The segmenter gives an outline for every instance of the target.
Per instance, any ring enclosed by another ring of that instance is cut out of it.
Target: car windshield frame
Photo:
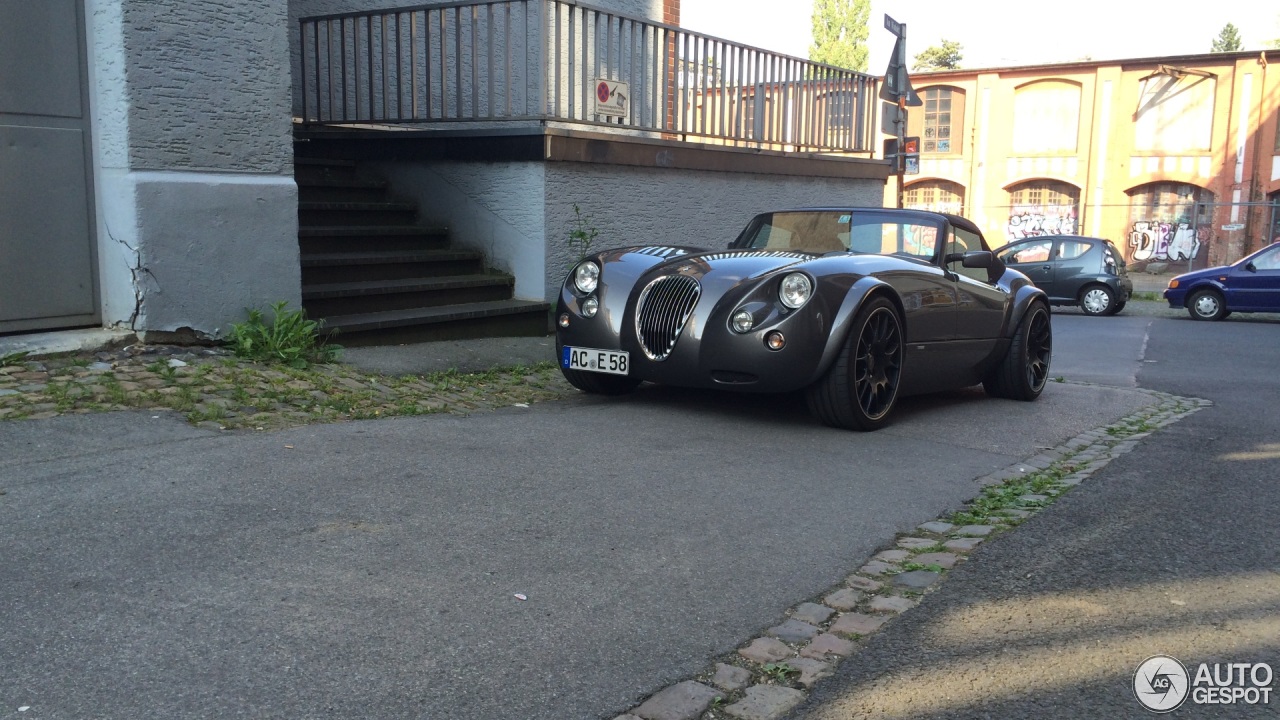
[[[802,252],[818,255],[837,253],[887,255],[938,266],[950,235],[950,227],[945,218],[921,214],[887,210],[840,208],[805,208],[762,213],[755,216],[729,247],[735,249]],[[909,252],[912,244],[911,232],[932,231],[932,251],[929,255]],[[796,236],[807,231],[813,236],[796,243]],[[778,216],[786,216],[795,221],[788,223],[776,223]],[[869,247],[876,242],[881,243],[878,251]],[[887,251],[886,243],[891,243],[895,249]],[[874,229],[877,225],[881,230],[877,233]],[[819,222],[828,219],[832,222]]]
[[[1269,251],[1276,249],[1280,246],[1280,242],[1269,244],[1225,267],[1238,267],[1242,268],[1248,264]]]

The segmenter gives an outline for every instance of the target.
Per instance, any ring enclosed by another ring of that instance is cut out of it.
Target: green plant
[[[924,564],[909,561],[902,564],[902,566],[904,571],[914,571],[925,570],[940,573],[944,572],[944,568],[936,563]]]
[[[19,351],[0,356],[0,366],[13,365],[26,359],[31,354],[27,351]]]
[[[763,673],[767,678],[780,683],[785,683],[791,675],[797,674],[801,671],[784,662],[782,663],[770,663],[763,666]]]
[[[1131,294],[1131,300],[1144,301],[1158,301],[1162,300],[1161,294],[1153,291],[1136,291]]]
[[[304,310],[286,310],[287,302],[281,301],[271,305],[271,320],[266,321],[261,310],[249,309],[246,323],[232,323],[230,340],[236,355],[253,361],[280,363],[296,368],[305,368],[314,363],[328,363],[336,359],[340,346],[330,344],[318,335],[323,323],[307,319]]]
[[[579,206],[575,203],[573,207],[575,216],[573,229],[570,230],[567,244],[573,258],[571,264],[575,265],[589,254],[592,246],[599,234],[598,230],[590,224],[590,218],[582,214]]]

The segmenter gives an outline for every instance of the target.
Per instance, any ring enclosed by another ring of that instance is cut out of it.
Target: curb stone
[[[1055,448],[1046,448],[1034,457],[976,479],[981,492],[962,510],[920,525],[885,544],[839,584],[783,613],[783,622],[765,631],[697,677],[722,689],[698,720],[778,720],[808,697],[807,691],[856,655],[865,638],[922,602],[945,581],[948,572],[986,541],[1016,528],[1116,458],[1130,451],[1152,433],[1213,404],[1209,401],[1138,389],[1157,401],[1110,425],[1079,434]],[[985,492],[1025,486],[1031,488],[996,507],[984,507]],[[775,631],[789,623],[815,628],[819,633],[801,640],[774,637]],[[744,684],[734,689],[712,681],[730,671],[725,668],[736,668],[733,677]],[[815,606],[838,611],[820,621],[812,614]],[[617,720],[631,720],[624,714]]]

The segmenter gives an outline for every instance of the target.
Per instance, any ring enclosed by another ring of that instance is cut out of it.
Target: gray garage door
[[[99,320],[96,283],[88,107],[84,81],[84,33],[81,0],[0,0],[0,151],[0,333],[98,324]]]

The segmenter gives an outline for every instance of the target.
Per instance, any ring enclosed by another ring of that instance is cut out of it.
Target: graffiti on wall
[[[1039,236],[1065,234],[1076,234],[1076,208],[1072,207],[1056,207],[1042,208],[1020,207],[1014,208],[1010,214],[1006,230],[1010,241]]]
[[[1183,261],[1196,257],[1200,247],[1198,232],[1187,223],[1144,222],[1134,222],[1133,228],[1129,236],[1129,243],[1134,261],[1159,260]]]

